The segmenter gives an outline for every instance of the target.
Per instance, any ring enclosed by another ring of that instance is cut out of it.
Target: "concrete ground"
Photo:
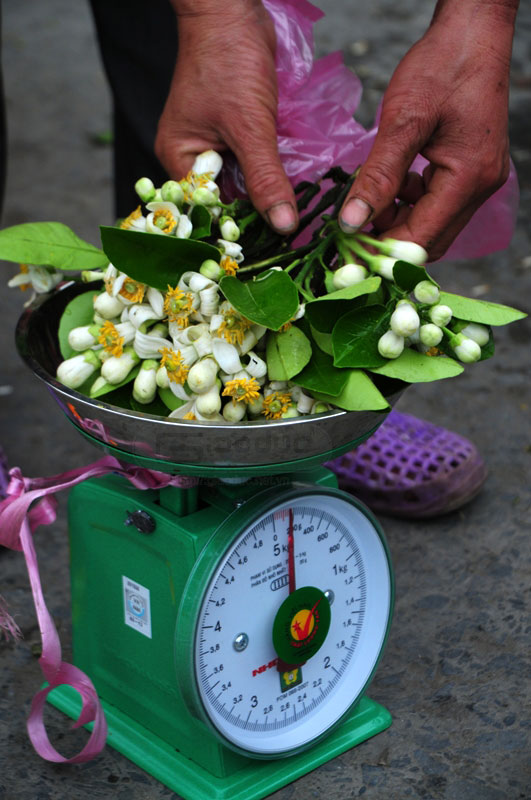
[[[412,522],[383,519],[396,570],[396,610],[390,639],[369,694],[392,711],[393,727],[273,795],[276,800],[321,798],[374,800],[412,798],[456,800],[513,800],[531,798],[529,689],[530,465],[529,319],[498,331],[496,358],[471,369],[453,382],[412,387],[401,400],[400,408],[462,433],[478,445],[489,466],[489,478],[480,496],[462,510],[436,520]],[[109,100],[96,49],[89,13],[84,3],[3,0],[3,51],[10,139],[8,185],[3,225],[47,219],[65,222],[81,236],[98,244],[98,224],[112,222],[110,152],[101,142],[110,127]],[[31,747],[24,727],[30,702],[41,681],[37,660],[39,636],[24,564],[20,553],[0,552],[0,588],[23,631],[22,642],[0,642],[0,800],[80,800],[113,797],[134,800],[178,797],[109,747],[95,761],[79,766],[56,766],[40,760]],[[18,465],[27,476],[49,475],[93,461],[100,455],[74,432],[43,388],[20,361],[11,341],[24,296],[1,288],[0,439],[12,466]],[[440,264],[436,275],[446,289],[528,309],[531,286],[531,141],[528,122],[531,93],[531,4],[521,3],[515,44],[511,89],[512,154],[520,176],[522,197],[517,231],[508,251],[470,262]],[[341,48],[365,83],[361,119],[367,124],[396,62],[427,24],[431,5],[419,0],[382,0],[353,6],[345,0],[326,0],[327,19],[318,26],[319,53]],[[35,535],[45,595],[69,660],[70,618],[65,508],[62,498],[57,522]],[[65,734],[70,725],[52,708],[46,714],[52,741],[72,753],[85,733]],[[13,272],[13,266],[2,264],[2,285]]]

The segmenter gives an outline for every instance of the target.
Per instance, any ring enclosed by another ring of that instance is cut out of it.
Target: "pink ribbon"
[[[89,465],[47,478],[25,478],[18,467],[11,469],[6,499],[0,502],[0,545],[24,552],[42,643],[42,653],[39,663],[44,676],[49,685],[34,695],[27,723],[28,735],[37,753],[46,760],[58,763],[80,763],[94,758],[104,747],[107,735],[107,722],[97,693],[89,677],[75,666],[63,661],[58,633],[44,601],[37,560],[32,534],[39,525],[48,525],[56,519],[57,500],[54,493],[73,486],[89,478],[99,477],[112,472],[124,475],[137,489],[159,489],[168,486],[187,488],[197,485],[197,479],[184,476],[172,476],[165,473],[123,464],[110,455]],[[77,728],[91,722],[95,725],[86,744],[78,754],[70,758],[63,757],[50,743],[43,721],[43,709],[47,694],[59,685],[68,685],[77,690],[82,698],[81,712],[73,727]],[[0,597],[0,629],[15,636],[21,635],[18,627],[9,615]]]

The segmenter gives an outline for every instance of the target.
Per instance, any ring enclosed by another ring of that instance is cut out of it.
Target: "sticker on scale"
[[[151,625],[150,600],[150,592],[147,588],[122,575],[124,604],[125,624],[141,633],[149,638],[152,638]]]

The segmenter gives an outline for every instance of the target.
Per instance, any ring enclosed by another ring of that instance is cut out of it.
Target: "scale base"
[[[389,727],[392,720],[390,713],[384,707],[367,697],[362,697],[352,714],[326,738],[307,751],[290,757],[271,761],[249,759],[248,765],[227,777],[219,778],[211,774],[113,706],[102,700],[109,730],[107,743],[169,788],[187,800],[260,800],[323,764]],[[73,719],[78,719],[81,706],[80,695],[70,687],[60,686],[53,690],[47,698],[50,703]]]

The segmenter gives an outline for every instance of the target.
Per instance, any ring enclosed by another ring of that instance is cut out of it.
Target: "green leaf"
[[[108,266],[108,259],[103,251],[79,238],[68,226],[57,222],[35,222],[11,226],[0,231],[0,259],[4,260],[37,265],[51,266],[64,271],[76,271],[102,268]]]
[[[223,276],[220,281],[220,288],[225,297],[233,306],[242,315],[253,322],[264,326],[272,330],[278,330],[295,315],[299,304],[297,288],[289,275],[280,271],[270,270],[253,279],[245,282],[234,276]]]
[[[107,395],[125,386],[135,379],[141,368],[141,364],[137,364],[130,372],[125,379],[117,384],[106,384],[104,385],[94,393],[90,392],[90,397],[94,399]],[[131,401],[129,400],[127,407],[131,407]]]
[[[446,292],[441,292],[439,303],[447,305],[451,308],[455,317],[464,320],[492,326],[504,325],[523,318],[527,316],[527,314],[511,307],[487,301],[467,298],[454,294]]]
[[[376,387],[369,377],[362,370],[347,370],[348,378],[342,390],[338,396],[322,393],[312,393],[315,398],[331,404],[348,411],[383,410],[389,408],[389,404],[385,398]]]
[[[381,336],[388,330],[391,313],[384,305],[373,305],[352,311],[340,318],[332,330],[332,339],[335,367],[376,367],[384,364],[386,360],[378,351],[378,342]]]
[[[312,326],[308,326],[312,337],[318,348],[329,355],[333,357],[332,335],[327,333],[323,333],[315,329]]]
[[[92,324],[94,316],[94,298],[98,296],[98,292],[88,291],[77,296],[68,303],[60,319],[58,331],[58,339],[61,354],[65,360],[77,354],[79,352],[72,349],[68,342],[68,336],[71,330],[77,327]]]
[[[336,397],[340,394],[349,376],[348,370],[341,369],[334,367],[332,358],[317,347],[314,347],[311,360],[300,373],[294,377],[294,382],[304,388],[312,392],[325,392],[329,395]]]
[[[171,390],[172,389],[166,387],[164,388],[158,387],[158,394],[160,399],[168,410],[172,411],[182,406],[185,402],[177,397]]]
[[[197,205],[193,207],[190,218],[193,226],[193,228],[190,239],[200,239],[210,235],[211,231],[212,216],[205,207]]]
[[[427,272],[423,266],[414,265],[404,261],[397,261],[393,267],[393,276],[396,283],[400,288],[406,291],[411,292],[419,281],[429,281],[438,287],[439,286]]]
[[[269,380],[280,381],[285,381],[289,380],[303,369],[309,361],[312,355],[312,347],[310,341],[300,329],[293,325],[284,332],[269,333],[267,340],[266,357]]]
[[[332,292],[306,304],[305,309],[305,315],[313,327],[324,333],[330,333],[339,318],[353,309],[355,299],[376,292],[381,284],[381,278],[374,276],[348,287]]]
[[[428,356],[407,347],[397,359],[386,360],[385,365],[377,368],[371,368],[370,371],[377,374],[411,383],[429,382],[441,379],[453,377],[463,372],[463,366],[451,358],[436,356]]]
[[[103,226],[100,228],[103,248],[108,259],[115,267],[135,280],[145,283],[162,291],[166,291],[168,286],[176,286],[181,275],[187,270],[198,270],[204,260],[211,258],[219,262],[220,251],[208,243],[191,239],[178,239],[172,236],[127,230]]]

